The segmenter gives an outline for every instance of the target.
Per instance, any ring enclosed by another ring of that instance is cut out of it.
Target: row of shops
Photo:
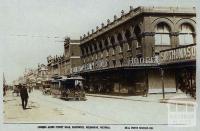
[[[175,92],[181,91],[194,97],[196,97],[196,44],[189,45],[170,49],[161,51],[159,57],[155,60],[150,62],[149,59],[134,64],[129,62],[131,64],[123,64],[117,67],[102,66],[98,66],[93,67],[92,64],[82,65],[84,66],[77,67],[71,70],[72,74],[76,75],[80,75],[84,77],[86,81],[84,86],[87,92],[92,93],[123,95],[143,95],[147,96],[150,93],[167,93],[172,92],[177,93]],[[176,53],[174,56],[172,52]]]

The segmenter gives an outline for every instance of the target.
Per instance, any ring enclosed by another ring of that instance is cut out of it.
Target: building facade
[[[60,81],[58,81],[66,78],[66,77],[70,77],[71,75],[70,69],[75,67],[80,66],[81,62],[80,57],[80,41],[78,40],[71,40],[70,38],[66,38],[64,42],[64,53],[62,56],[58,56],[50,57],[52,56],[47,57],[47,64],[49,79],[47,83],[50,83],[52,88],[56,88],[60,87]]]
[[[114,16],[113,22],[108,19],[106,24],[102,23],[100,27],[96,26],[96,30],[92,29],[91,33],[84,34],[80,39],[81,61],[81,66],[78,66],[71,69],[71,74],[78,75],[82,75],[86,80],[85,85],[89,92],[98,93],[131,94],[135,95],[139,94],[158,93],[164,90],[160,87],[165,87],[165,92],[176,92],[178,87],[176,78],[179,74],[176,73],[176,63],[174,68],[166,68],[169,66],[161,66],[159,60],[160,56],[160,52],[193,44],[194,46],[196,43],[196,15],[195,8],[165,7],[139,7],[134,9],[130,6],[130,11],[126,13],[122,10],[120,17]],[[192,66],[193,73],[196,69],[196,64],[194,67],[194,63],[189,62]]]

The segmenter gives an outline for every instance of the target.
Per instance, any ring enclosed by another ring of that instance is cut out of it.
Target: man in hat
[[[26,109],[27,103],[28,103],[28,99],[29,95],[28,97],[28,92],[25,84],[24,84],[22,85],[21,85],[20,89],[20,93],[22,104],[22,108],[25,109]]]

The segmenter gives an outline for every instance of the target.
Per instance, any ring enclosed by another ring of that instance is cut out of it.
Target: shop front
[[[175,48],[161,51],[160,54],[160,67],[166,72],[167,69],[170,72],[174,72],[175,76],[176,87],[176,91],[177,93],[179,89],[180,90],[185,93],[190,95],[195,98],[196,98],[196,44],[190,44],[192,45],[188,45]],[[165,73],[164,74],[165,76]]]

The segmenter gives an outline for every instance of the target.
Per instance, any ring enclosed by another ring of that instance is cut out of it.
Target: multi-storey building
[[[70,76],[70,69],[77,66],[80,66],[81,61],[80,60],[80,41],[78,40],[71,40],[70,38],[66,38],[64,42],[64,52],[63,56],[59,56],[51,57],[52,56],[47,57],[47,63],[48,61],[47,67],[48,65],[48,70],[50,78],[62,78],[62,76]]]
[[[66,70],[65,75],[70,76],[71,72],[70,73],[71,68],[78,66],[82,65],[81,64],[80,55],[80,40],[72,40],[69,38],[68,37],[65,41],[64,46],[64,51],[66,64],[65,68]]]
[[[22,84],[27,84],[27,86],[32,87],[36,87],[38,80],[37,82],[38,76],[38,70],[33,69],[29,68],[26,68],[24,74],[23,78],[23,82],[21,81],[17,84],[21,83]]]
[[[180,66],[180,61],[170,61],[175,64],[172,69],[167,67],[173,67],[168,64],[159,62],[159,55],[163,55],[164,52],[181,48],[185,49],[190,45],[195,47],[196,39],[196,17],[195,8],[165,7],[139,7],[134,9],[130,6],[130,11],[126,13],[122,10],[119,18],[115,15],[113,21],[107,20],[107,24],[102,23],[100,28],[97,25],[96,30],[92,29],[91,34],[89,31],[87,34],[80,38],[81,58],[82,65],[71,69],[71,73],[82,75],[86,80],[86,84],[89,91],[94,92],[111,93],[130,94],[163,92],[162,87],[165,87],[165,92],[176,92],[177,90],[179,81],[184,81],[177,79],[181,71],[189,72],[191,81],[195,81],[195,74],[196,64],[190,61],[195,61],[197,59],[187,60],[187,65],[184,61],[179,69],[178,63]],[[182,85],[183,89],[187,85]],[[193,51],[191,50],[187,52]]]
[[[57,56],[57,55],[53,57],[49,56],[47,58],[48,65],[47,63],[49,77],[51,78],[60,76],[65,74],[65,67],[64,69],[65,64],[64,55],[62,56]]]

